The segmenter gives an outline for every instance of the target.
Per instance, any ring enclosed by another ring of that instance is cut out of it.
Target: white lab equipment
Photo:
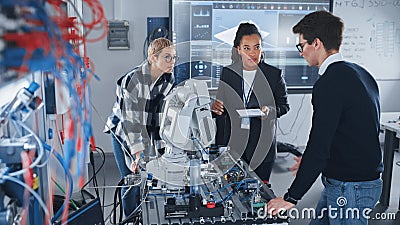
[[[183,85],[177,87],[166,97],[160,129],[160,136],[166,143],[165,153],[161,157],[147,163],[146,168],[147,172],[152,174],[159,182],[164,183],[167,188],[172,189],[182,189],[189,181],[188,174],[189,176],[190,160],[199,160],[203,154],[208,154],[206,149],[214,140],[216,131],[216,127],[211,115],[210,100],[206,82],[199,80],[192,79],[186,81]],[[192,179],[191,182],[194,186],[200,182]],[[200,179],[200,174],[195,176],[192,171],[192,175]],[[201,172],[198,168],[195,171]]]

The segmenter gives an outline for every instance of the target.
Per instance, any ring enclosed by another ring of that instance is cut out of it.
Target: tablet
[[[244,117],[256,117],[265,116],[265,113],[259,109],[239,109],[241,110],[236,110],[239,115],[239,117],[243,118]]]

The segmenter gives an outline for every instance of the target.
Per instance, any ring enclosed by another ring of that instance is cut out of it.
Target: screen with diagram
[[[190,78],[195,77],[206,80],[210,89],[217,88],[222,67],[230,64],[233,41],[238,25],[242,22],[248,22],[255,23],[259,28],[263,39],[262,46],[266,62],[281,69],[289,89],[311,89],[314,82],[318,79],[317,68],[309,67],[306,62],[299,54],[295,46],[298,42],[298,35],[292,34],[292,27],[305,15],[313,11],[320,10],[332,11],[330,0],[313,1],[309,0],[264,1],[254,1],[232,0],[226,1],[182,0],[170,0],[170,20],[171,36],[173,41],[177,46],[177,51],[180,58],[175,69],[175,75],[178,83]]]
[[[400,0],[370,1],[354,0],[350,3],[344,0],[334,0],[333,9],[334,14],[342,18],[345,24],[341,53],[346,60],[355,62],[369,70],[374,77],[379,80],[400,80]]]

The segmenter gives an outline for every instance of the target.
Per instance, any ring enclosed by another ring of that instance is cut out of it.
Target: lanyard
[[[254,75],[254,78],[250,87],[249,88],[247,95],[245,93],[244,87],[245,83],[245,79],[243,77],[242,82],[243,93],[244,101],[244,106],[246,109],[249,102],[252,90],[254,85],[255,77]]]

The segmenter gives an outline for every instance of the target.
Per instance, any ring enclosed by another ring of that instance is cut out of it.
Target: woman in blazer
[[[276,140],[275,135],[276,123],[276,119],[288,112],[289,106],[287,99],[287,92],[285,82],[281,75],[281,70],[265,63],[262,56],[261,35],[256,26],[250,23],[241,23],[238,28],[235,38],[232,53],[232,64],[223,68],[216,99],[212,106],[213,110],[217,116],[216,119],[217,127],[216,144],[230,147],[232,155],[245,161],[266,184],[269,180],[276,154]],[[259,109],[266,115],[254,117],[242,117],[235,111],[239,109]]]

